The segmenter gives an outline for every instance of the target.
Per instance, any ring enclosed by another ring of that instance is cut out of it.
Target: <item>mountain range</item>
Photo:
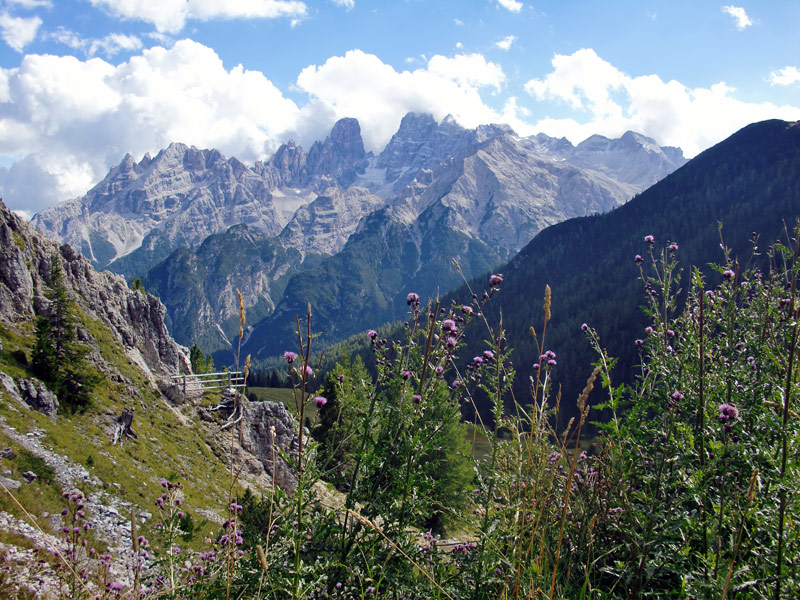
[[[506,126],[491,125],[466,130],[449,117],[438,123],[428,115],[408,114],[381,154],[366,153],[357,120],[339,120],[325,140],[314,143],[308,151],[288,141],[269,160],[248,166],[215,150],[201,150],[174,143],[153,157],[147,155],[137,162],[129,155],[82,198],[51,207],[33,217],[35,228],[76,248],[96,266],[141,279],[167,305],[167,324],[179,343],[200,345],[207,352],[230,350],[232,336],[238,332],[238,299],[234,290],[241,290],[249,321],[247,348],[257,357],[278,353],[291,338],[294,319],[311,300],[327,342],[343,338],[362,328],[365,309],[377,321],[391,320],[403,313],[405,293],[412,288],[426,294],[446,291],[462,280],[449,266],[455,257],[468,278],[512,257],[543,228],[569,218],[612,210],[686,162],[679,149],[659,147],[652,139],[630,132],[615,140],[595,135],[576,146],[565,140],[545,136],[519,137]]]

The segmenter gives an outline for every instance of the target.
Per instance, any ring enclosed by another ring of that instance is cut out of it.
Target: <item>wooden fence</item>
[[[172,376],[171,380],[182,387],[185,396],[188,392],[201,392],[207,390],[229,388],[244,388],[246,385],[242,371],[225,371],[221,372]]]

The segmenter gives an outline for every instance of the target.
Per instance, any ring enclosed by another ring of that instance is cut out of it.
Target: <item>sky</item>
[[[750,123],[771,118],[800,121],[800,3],[796,0],[744,0],[739,4],[701,0],[0,0],[0,196],[11,209],[28,217],[50,205],[85,194],[129,153],[137,160],[174,142],[219,150],[248,163],[269,158],[282,143],[292,139],[306,148],[327,136],[338,118],[358,118],[367,150],[380,153],[407,112],[429,113],[439,120],[450,114],[466,128],[486,123],[507,123],[521,136],[542,132],[578,143],[594,133],[616,138],[629,129],[650,136],[662,145],[678,146],[690,158]]]

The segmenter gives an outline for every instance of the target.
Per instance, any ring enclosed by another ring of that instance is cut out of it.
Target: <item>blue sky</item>
[[[269,157],[280,143],[293,138],[307,148],[314,140],[324,138],[339,117],[358,117],[367,148],[379,153],[407,111],[428,112],[440,120],[450,113],[466,127],[491,122],[508,122],[521,136],[541,132],[579,142],[595,132],[615,138],[631,128],[694,155],[751,122],[769,118],[800,120],[800,3],[795,0],[745,1],[738,3],[673,0],[459,0],[0,0],[0,195],[12,209],[29,215],[53,203],[83,194],[128,152],[138,159],[175,141],[217,149],[248,162]]]

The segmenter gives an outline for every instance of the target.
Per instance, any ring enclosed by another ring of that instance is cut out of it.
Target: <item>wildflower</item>
[[[581,328],[582,331],[585,332],[587,331],[589,327],[587,323],[582,323]]]
[[[720,423],[725,423],[731,420],[735,419],[739,416],[739,412],[737,408],[730,404],[725,403],[725,404],[720,405],[718,409],[720,413],[718,419]]]
[[[303,370],[303,371],[307,377],[311,377],[313,374],[313,370],[310,366],[306,365]]]
[[[676,401],[678,401],[684,399],[684,395],[679,391],[677,390],[672,393],[671,398]]]
[[[726,269],[723,273],[723,277],[726,279],[730,279],[734,277],[735,274],[734,271],[730,269]]]
[[[495,358],[494,353],[490,350],[486,350],[483,352],[483,356],[485,360],[490,361],[494,359]]]
[[[455,323],[452,319],[445,319],[442,323],[442,329],[449,332],[454,333],[457,331],[457,327]]]
[[[647,326],[645,330],[646,334],[650,335],[651,334],[652,334],[654,330],[653,329],[651,326]]]
[[[641,264],[643,261],[642,255],[636,254],[634,258],[634,262],[637,264]]]
[[[669,251],[674,253],[674,252],[678,250],[679,247],[677,243],[671,243],[669,247]]]
[[[475,356],[473,359],[473,363],[478,364],[484,363],[482,362],[484,361],[483,357],[479,356]]]
[[[448,336],[446,340],[446,346],[449,348],[454,348],[457,344],[457,340],[456,338],[452,336]]]
[[[653,235],[647,235],[644,237],[644,241],[650,245],[654,244],[654,242],[655,240]]]
[[[461,309],[462,313],[468,316],[470,316],[473,314],[473,310],[471,306],[465,305],[461,307]]]
[[[461,386],[461,382],[457,379],[451,383],[453,389],[457,389]]]
[[[343,374],[341,374],[337,376],[337,380],[340,382],[343,382],[345,379],[345,375]]]
[[[419,304],[419,295],[416,293],[412,292],[408,294],[407,299],[407,303],[409,306],[414,305],[416,305],[415,306]]]
[[[324,406],[327,402],[326,398],[322,396],[315,396],[313,400],[317,407],[320,408]]]
[[[644,341],[641,339],[636,339],[634,343],[635,343],[636,346],[640,348],[644,345]]]
[[[494,274],[490,276],[489,283],[490,287],[493,287],[498,286],[502,283],[504,279],[502,275],[500,274]]]
[[[403,370],[402,372],[401,370],[401,375],[404,380],[406,380],[413,376],[411,372],[407,370]]]
[[[421,401],[421,396],[417,394],[414,394],[412,398],[414,404],[419,404]]]
[[[374,330],[369,330],[367,333],[367,336],[373,343],[377,337],[378,333]]]
[[[435,370],[436,370],[437,374],[441,374],[443,372],[444,368],[440,365],[441,366],[437,366]]]
[[[299,356],[295,353],[290,351],[285,351],[283,355],[284,359],[286,360],[288,364],[292,364],[298,357]]]

